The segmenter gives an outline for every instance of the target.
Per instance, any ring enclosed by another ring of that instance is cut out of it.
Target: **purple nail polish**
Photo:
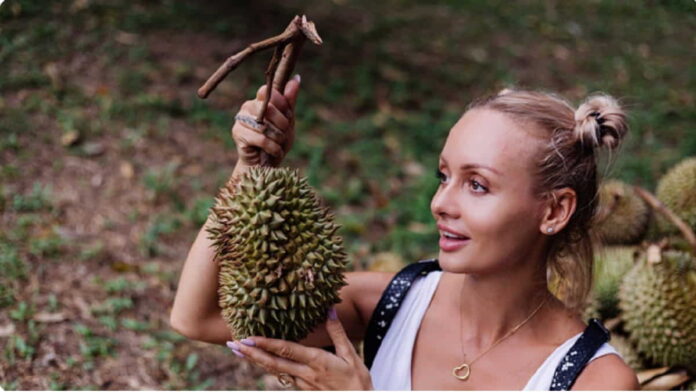
[[[299,83],[301,82],[301,78],[300,74],[296,74],[294,77],[295,80]]]
[[[255,346],[255,342],[253,340],[247,339],[243,339],[239,342],[247,346]]]
[[[232,349],[233,351],[236,350],[238,351],[240,348],[239,344],[235,342],[231,341],[229,341],[226,343],[228,347]]]
[[[232,352],[237,356],[241,358],[243,358],[246,356],[237,350],[233,349],[232,348]]]
[[[328,313],[328,318],[331,320],[336,320],[338,319],[337,314],[335,308],[331,307]]]

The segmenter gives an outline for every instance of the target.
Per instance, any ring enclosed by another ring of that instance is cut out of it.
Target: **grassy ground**
[[[434,2],[396,1],[259,1],[219,2],[79,0],[47,3],[30,0],[6,0],[0,8],[0,339],[0,385],[6,389],[207,389],[278,388],[270,379],[219,348],[187,341],[168,329],[167,319],[182,262],[217,190],[231,172],[236,157],[229,133],[233,115],[261,84],[268,54],[257,55],[233,73],[206,102],[195,97],[195,90],[225,57],[249,43],[278,33],[296,13],[306,12],[315,22],[325,42],[321,48],[306,46],[297,69],[304,78],[297,110],[297,142],[286,164],[301,168],[336,213],[355,269],[365,268],[379,252],[393,252],[407,262],[426,257],[437,251],[428,203],[437,181],[432,173],[444,136],[470,100],[510,84],[556,91],[576,102],[599,89],[621,98],[630,112],[631,134],[608,175],[653,188],[661,173],[683,157],[696,155],[695,71],[692,53],[696,23],[696,4],[690,1],[517,1]]]

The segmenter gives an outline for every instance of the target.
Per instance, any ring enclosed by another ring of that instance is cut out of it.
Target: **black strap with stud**
[[[593,318],[588,321],[588,326],[572,347],[568,351],[555,370],[550,387],[551,391],[569,390],[573,385],[581,372],[593,356],[602,345],[610,339],[610,334],[598,319]]]
[[[441,269],[436,259],[432,259],[410,264],[397,273],[391,281],[383,293],[374,311],[368,324],[364,341],[364,354],[366,366],[370,369],[378,350],[401,304],[412,284],[417,277],[427,275],[429,272]]]

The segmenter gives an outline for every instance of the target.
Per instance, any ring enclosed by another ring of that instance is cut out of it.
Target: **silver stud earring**
[[[546,230],[547,233],[552,233],[554,230],[554,228],[552,227],[548,227]]]

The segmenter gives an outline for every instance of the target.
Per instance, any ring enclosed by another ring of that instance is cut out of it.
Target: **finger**
[[[256,105],[257,101],[255,100],[248,100],[243,103],[238,114],[244,114],[256,117],[257,113],[257,110]]]
[[[283,94],[286,98],[291,108],[294,109],[299,91],[301,80],[300,74],[296,74],[285,86],[284,94]]]
[[[269,104],[265,115],[266,119],[273,123],[275,126],[281,130],[285,130],[289,129],[290,125],[289,119],[274,106]]]
[[[279,128],[278,123],[282,123],[285,118],[282,114],[278,113],[277,109],[269,105],[266,116],[265,125],[260,123],[260,127],[248,126],[242,122],[241,126],[245,128],[249,128],[257,132],[262,133],[271,138],[275,142],[283,147],[283,151],[289,151],[284,148],[287,143],[287,136],[284,130],[288,128]],[[257,101],[253,101],[251,105],[242,108],[239,113],[241,115],[248,115],[255,118],[256,116],[251,113],[258,113],[260,110],[261,103]],[[275,120],[275,121],[270,118],[272,116]],[[284,126],[289,127],[287,123]]]
[[[257,91],[256,98],[258,100],[262,101],[265,99],[266,93],[266,85],[264,84],[262,85],[261,85]]]
[[[318,387],[310,383],[299,377],[298,376],[295,380],[295,382],[296,386],[301,390],[321,390]]]
[[[283,131],[277,128],[272,122],[268,122],[262,132],[268,137],[280,145],[283,149],[283,151],[288,151],[285,147],[286,136]]]
[[[324,352],[317,349],[304,346],[300,344],[284,340],[253,336],[247,339],[254,342],[255,346],[280,357],[288,359],[292,361],[305,364],[311,367],[312,365],[317,363],[319,360],[318,356]]]
[[[269,105],[267,109],[264,122],[273,124],[280,137],[272,137],[273,140],[282,145],[286,142],[285,130],[290,127],[288,119],[273,106]],[[240,116],[250,117],[254,119],[258,117],[262,103],[258,101],[245,101],[237,115]],[[259,132],[264,132],[263,125],[262,123],[259,127],[252,126],[249,124],[238,124],[245,122],[238,119],[236,124],[242,125],[247,128],[250,128]]]
[[[332,307],[329,311],[326,323],[326,329],[335,347],[338,356],[344,359],[351,359],[357,354],[340,321],[334,308]]]
[[[280,373],[286,373],[296,377],[307,377],[307,374],[312,370],[304,364],[297,363],[287,359],[272,355],[262,349],[235,341],[236,342],[227,342],[227,346],[231,349],[240,352],[247,359],[266,369],[268,372],[277,374]]]
[[[259,148],[270,155],[279,158],[283,156],[284,152],[280,144],[276,142],[262,133],[248,128],[242,125],[238,125],[234,131],[236,135],[236,140],[244,147],[254,147]]]
[[[278,90],[272,88],[272,94],[268,105],[272,104],[283,113],[289,118],[291,112],[291,108],[289,103],[286,97],[281,94]],[[266,95],[266,85],[261,86],[257,92],[257,101],[262,103],[265,99]]]

